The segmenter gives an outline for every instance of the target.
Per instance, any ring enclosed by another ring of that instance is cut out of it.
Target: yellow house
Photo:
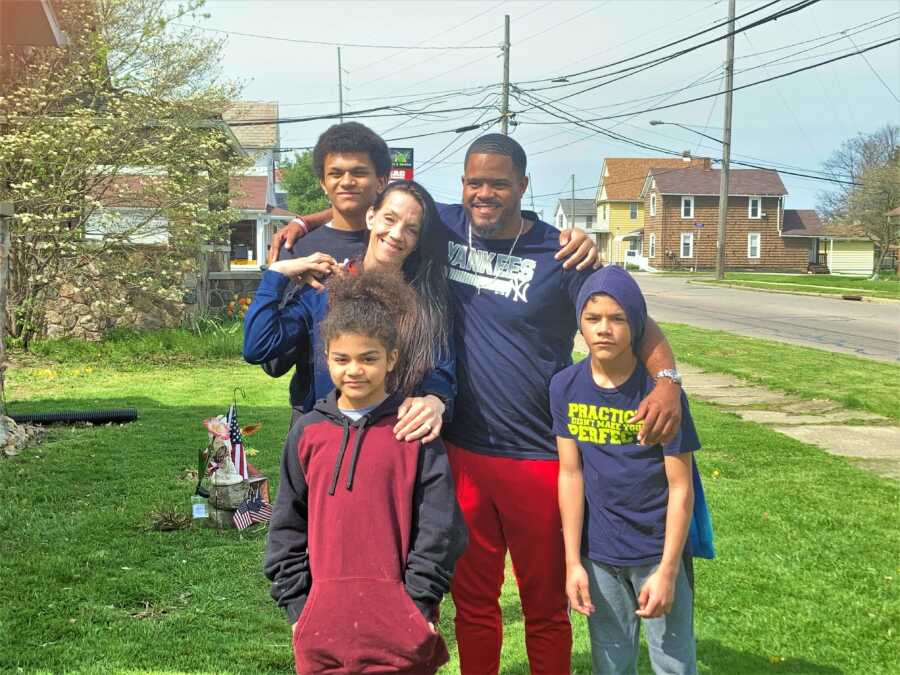
[[[641,251],[644,222],[644,203],[641,193],[647,174],[652,168],[681,168],[693,166],[708,166],[709,159],[686,156],[679,158],[604,158],[595,200],[597,207],[597,227],[608,231],[605,248],[601,248],[601,254],[607,264],[624,264],[626,251],[631,250]]]

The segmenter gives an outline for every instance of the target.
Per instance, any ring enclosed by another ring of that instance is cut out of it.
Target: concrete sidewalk
[[[805,443],[815,445],[832,454],[850,458],[860,467],[886,477],[900,480],[900,427],[891,419],[865,411],[845,408],[838,403],[827,400],[806,400],[748,383],[732,375],[710,372],[683,363],[678,366],[684,378],[684,388],[689,397],[711,403],[737,415],[746,421],[766,425],[778,432]],[[576,335],[575,350],[587,354],[587,347],[580,335]]]
[[[744,420],[769,426],[778,432],[805,443],[816,445],[829,453],[850,458],[860,467],[886,477],[900,479],[900,428],[891,419],[865,411],[845,408],[838,403],[826,400],[805,400],[747,383],[731,375],[704,372],[687,364],[678,366],[685,378],[684,387],[689,397],[712,403],[738,415]]]

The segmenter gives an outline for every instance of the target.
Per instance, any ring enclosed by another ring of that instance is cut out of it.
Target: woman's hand
[[[398,441],[409,441],[420,440],[425,443],[432,441],[439,436],[442,426],[442,419],[445,409],[444,403],[436,396],[430,394],[423,397],[412,397],[405,399],[398,409],[398,421],[393,430]]]
[[[272,264],[269,269],[287,276],[300,286],[307,284],[318,290],[323,290],[321,280],[333,274],[340,266],[332,256],[318,252],[309,256],[287,260],[278,261]]]

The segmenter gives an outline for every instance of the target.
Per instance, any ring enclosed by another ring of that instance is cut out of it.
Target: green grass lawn
[[[155,365],[145,362],[127,371],[97,357],[90,365],[35,363],[9,372],[7,395],[13,412],[136,405],[141,420],[127,425],[53,429],[43,444],[0,463],[2,555],[0,559],[0,672],[157,673],[291,673],[289,628],[269,596],[261,570],[265,529],[218,533],[204,527],[165,533],[148,530],[148,511],[170,506],[188,512],[193,483],[178,479],[183,470],[194,466],[197,449],[206,442],[200,420],[225,411],[235,385],[243,386],[248,399],[238,405],[242,423],[262,421],[265,426],[247,443],[259,451],[252,461],[277,482],[277,467],[288,423],[287,380],[270,380],[257,368],[229,359]],[[896,484],[855,468],[846,461],[696,402],[692,407],[704,447],[698,457],[716,527],[718,560],[698,561],[696,625],[701,672],[736,674],[775,673],[900,673],[896,636],[900,620]],[[522,617],[513,585],[508,580],[501,599],[506,633],[502,673],[527,673]],[[589,650],[584,622],[576,616],[574,662],[578,673],[589,673]],[[451,602],[444,605],[441,626],[454,658],[444,672],[457,672]],[[688,351],[688,334],[667,326],[677,352]]]
[[[730,373],[745,380],[810,399],[818,398],[836,401],[850,408],[867,410],[900,421],[900,405],[898,401],[900,365],[772,341],[737,335],[733,333],[697,328],[683,324],[665,323],[663,329],[678,360],[702,367],[708,371]]]
[[[823,275],[744,273],[732,272],[727,274],[724,283],[711,279],[701,279],[700,283],[723,283],[763,289],[842,295],[861,295],[866,297],[900,299],[900,283],[894,275],[875,281],[865,277],[851,277],[836,275]]]

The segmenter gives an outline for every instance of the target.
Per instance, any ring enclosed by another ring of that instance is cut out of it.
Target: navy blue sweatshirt
[[[325,346],[319,331],[319,324],[325,318],[328,306],[328,291],[318,291],[307,285],[292,295],[287,293],[293,284],[286,275],[268,269],[263,275],[257,291],[244,319],[244,333],[243,354],[246,362],[258,364],[286,358],[298,344],[309,343],[310,347],[306,362],[297,365],[298,377],[303,377],[306,384],[301,398],[294,398],[302,392],[291,390],[291,406],[304,412],[310,411],[316,401],[325,397],[334,388],[325,359]],[[445,402],[445,419],[449,419],[453,411],[453,401],[456,393],[455,360],[452,354],[438,349],[435,355],[435,366],[424,377],[415,395],[433,394]]]
[[[261,362],[263,370],[272,377],[280,377],[295,368],[289,387],[291,405],[294,411],[292,422],[301,414],[309,410],[316,398],[310,398],[312,372],[308,367],[312,351],[310,341],[304,337],[299,337],[296,342],[288,346],[270,359]],[[282,248],[279,252],[278,260],[288,260],[311,255],[320,252],[330,255],[339,262],[347,259],[352,260],[362,256],[367,245],[368,233],[366,229],[354,231],[340,230],[327,226],[321,226],[295,241],[291,249]],[[293,285],[287,285],[281,304],[286,304],[299,289]],[[308,401],[308,405],[303,406],[303,401]]]
[[[552,376],[572,363],[571,355],[577,323],[574,306],[579,290],[591,271],[564,270],[554,258],[559,249],[559,231],[529,212],[522,212],[532,226],[517,241],[484,239],[471,232],[473,248],[468,249],[469,227],[462,205],[438,205],[448,235],[449,283],[454,301],[454,335],[458,389],[453,421],[443,429],[445,439],[475,452],[522,459],[557,459],[547,387]]]

